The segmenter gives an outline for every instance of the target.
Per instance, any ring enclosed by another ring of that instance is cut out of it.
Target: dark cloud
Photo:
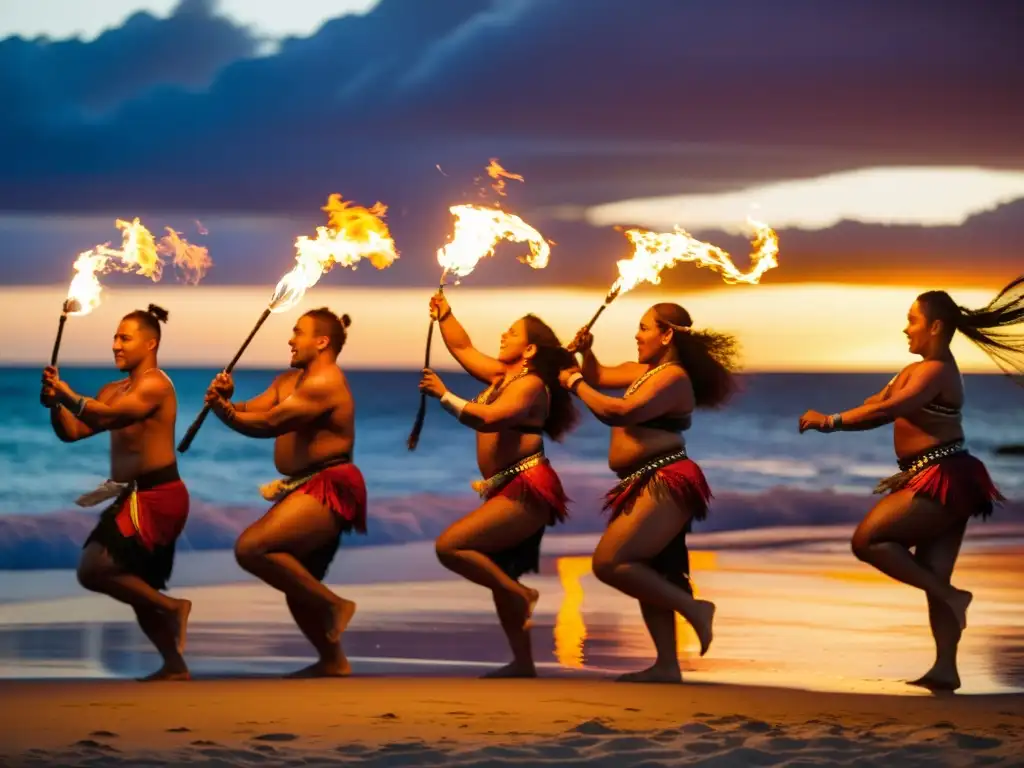
[[[717,191],[877,164],[971,164],[1024,167],[1019,138],[1024,132],[1024,68],[1019,62],[1019,8],[1012,0],[879,0],[686,3],[670,0],[382,0],[370,13],[330,20],[311,37],[287,39],[274,56],[252,58],[249,33],[212,14],[210,3],[192,0],[165,22],[141,14],[91,43],[3,42],[0,54],[0,95],[7,105],[0,158],[0,209],[27,211],[72,210],[141,216],[145,211],[185,211],[204,219],[215,211],[301,212],[292,234],[252,243],[243,255],[212,243],[218,266],[209,281],[237,281],[234,261],[246,261],[245,279],[262,283],[278,275],[294,236],[316,223],[326,194],[335,191],[364,203],[384,200],[403,253],[432,253],[450,229],[446,205],[476,197],[471,182],[492,155],[527,178],[510,203],[561,245],[545,280],[602,282],[612,255],[625,255],[626,243],[617,232],[532,217],[553,206],[580,206],[639,196]],[[772,280],[834,272],[850,252],[910,254],[908,264],[978,252],[975,244],[917,230],[844,224],[825,233],[783,233],[786,265]],[[434,267],[428,257],[384,279],[415,283]],[[848,265],[867,274],[882,262],[873,256]],[[523,274],[494,262],[493,280]],[[1008,241],[1001,239],[987,253],[1007,253]],[[991,255],[986,262],[999,269],[1007,257]],[[745,243],[727,239],[741,253]]]
[[[82,131],[108,135],[115,141],[129,126],[105,122],[113,109],[160,86],[201,89],[210,85],[216,73],[229,63],[254,54],[257,43],[248,31],[215,14],[213,0],[182,0],[168,19],[158,19],[147,13],[133,14],[122,26],[106,31],[93,41],[10,38],[0,41],[0,99],[5,113],[0,128],[0,139],[5,139],[0,155],[0,168],[13,176],[46,168],[46,145],[52,142],[61,147],[83,146],[74,137]]]
[[[139,16],[91,44],[62,43],[82,52],[15,81],[14,121],[26,127],[23,145],[0,154],[0,169],[16,183],[0,190],[0,208],[53,208],[55,184],[72,194],[89,189],[87,204],[131,203],[168,207],[302,209],[332,189],[412,203],[448,191],[431,172],[438,161],[465,179],[490,155],[500,154],[530,179],[528,198],[533,203],[595,202],[632,194],[691,191],[881,162],[1022,164],[1018,140],[1024,127],[1024,70],[1018,62],[1019,14],[1014,2],[872,0],[824,4],[810,0],[681,3],[676,0],[434,0],[383,0],[371,13],[332,20],[310,38],[289,40],[275,56],[235,63],[204,92],[147,88],[158,82],[196,84],[222,57],[185,73],[183,60],[211,51],[249,52],[243,32],[208,14],[208,3],[189,3],[167,23]],[[123,99],[109,119],[96,123],[65,104],[106,103]],[[93,60],[111,74],[80,76],[90,86],[65,84]],[[78,96],[33,101],[51,82]],[[217,29],[233,43],[221,45],[194,43]],[[27,129],[40,124],[51,129],[45,136]]]

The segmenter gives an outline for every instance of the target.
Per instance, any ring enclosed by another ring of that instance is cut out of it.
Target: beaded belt
[[[928,450],[920,454],[899,460],[898,465],[901,471],[879,482],[874,491],[877,494],[896,491],[902,488],[918,473],[929,466],[949,457],[967,452],[963,440],[957,440]]]
[[[529,456],[483,480],[474,481],[471,486],[482,498],[486,499],[509,482],[516,476],[528,470],[548,462],[542,450]]]
[[[665,466],[684,460],[688,458],[685,448],[684,449],[649,460],[638,468],[624,475],[620,475],[620,481],[615,488],[624,488],[647,475]]]
[[[302,474],[274,480],[260,486],[259,490],[265,500],[275,502],[280,500],[310,480],[322,471],[335,466],[351,463],[351,457],[347,453],[338,457],[324,461],[306,469]]]

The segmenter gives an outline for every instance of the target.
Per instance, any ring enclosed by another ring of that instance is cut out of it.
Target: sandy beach
[[[741,765],[1019,765],[1024,751],[1024,694],[912,699],[874,695],[820,693],[736,685],[690,684],[681,686],[629,685],[589,679],[549,679],[530,681],[363,677],[344,680],[302,681],[243,679],[147,685],[130,682],[0,682],[0,697],[11,704],[0,728],[0,761],[5,765],[317,765],[414,766],[589,765],[598,766]]]
[[[0,722],[0,765],[316,765],[334,763],[377,766],[638,765],[1020,765],[1024,744],[1024,621],[1021,611],[1022,531],[1016,526],[985,526],[969,539],[957,568],[957,581],[977,595],[959,657],[964,686],[957,695],[934,696],[902,682],[925,671],[933,656],[922,597],[851,559],[843,527],[694,535],[693,569],[698,591],[714,597],[720,610],[712,652],[700,658],[692,631],[680,622],[678,653],[687,683],[681,686],[615,684],[613,676],[649,664],[652,652],[634,602],[596,582],[588,565],[592,536],[550,537],[540,574],[525,579],[542,591],[533,636],[540,681],[487,681],[474,678],[507,661],[507,652],[483,591],[440,570],[429,543],[348,550],[329,579],[335,589],[357,601],[360,608],[344,639],[355,675],[347,680],[309,681],[272,679],[310,663],[310,649],[291,623],[279,594],[238,573],[229,553],[189,553],[181,558],[178,593],[194,600],[188,655],[194,682],[145,685],[129,679],[153,670],[158,660],[131,622],[129,610],[107,598],[82,592],[67,571],[0,574],[0,679],[0,696],[11,713]]]

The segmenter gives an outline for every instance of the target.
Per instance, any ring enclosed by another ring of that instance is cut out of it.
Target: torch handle
[[[56,366],[59,355],[63,331],[68,317],[66,312],[60,315],[58,330],[51,353],[50,366]]]
[[[407,444],[408,450],[412,451],[416,449],[425,419],[427,398],[425,394],[421,393],[419,404],[413,427],[407,440]],[[432,336],[434,328],[434,321],[432,320],[428,328],[425,354],[424,361],[424,368],[429,368],[430,364],[430,357],[432,345]],[[443,292],[445,275],[443,274],[439,288],[439,292]]]
[[[586,332],[589,332],[600,316],[609,304],[605,303],[600,306],[596,312],[590,320],[584,327],[582,330]]]
[[[209,414],[211,407],[206,404],[187,430],[177,447],[179,454],[187,451],[205,420]],[[271,314],[269,307],[261,315],[255,326],[224,370],[227,374],[231,372],[262,325]]]
[[[59,322],[58,329],[51,354],[50,363],[51,366],[56,366],[58,360],[62,337],[65,325],[67,321],[67,313],[63,312],[60,317]],[[45,405],[44,400],[41,394],[40,399],[40,404]]]

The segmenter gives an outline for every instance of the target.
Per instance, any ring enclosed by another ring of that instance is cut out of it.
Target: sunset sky
[[[892,370],[908,360],[901,332],[907,307],[920,290],[945,287],[963,304],[980,304],[1024,269],[1024,69],[1018,65],[1017,5],[1008,1],[738,0],[704,3],[675,0],[379,0],[250,0],[35,0],[5,9],[0,28],[0,302],[0,363],[38,363],[48,348],[76,253],[118,237],[113,219],[139,216],[155,233],[170,225],[210,250],[215,266],[199,288],[112,276],[102,308],[70,327],[66,360],[107,362],[111,324],[123,313],[161,297],[173,311],[165,350],[168,361],[219,364],[232,353],[294,257],[293,240],[324,222],[320,207],[332,191],[366,205],[382,200],[401,257],[389,271],[331,272],[303,306],[328,304],[355,317],[348,365],[395,368],[419,365],[427,297],[439,274],[435,254],[452,229],[448,205],[481,200],[474,182],[492,156],[527,180],[511,184],[505,204],[555,243],[548,269],[525,269],[506,248],[458,287],[459,312],[485,349],[509,321],[529,310],[545,316],[567,338],[593,312],[629,251],[620,225],[668,230],[677,225],[730,251],[740,266],[747,266],[746,218],[772,223],[780,235],[780,264],[757,287],[725,286],[717,275],[684,264],[664,274],[663,286],[623,298],[600,322],[598,351],[629,357],[638,313],[655,300],[670,298],[688,305],[697,323],[738,332],[750,370]],[[249,364],[280,363],[291,318],[275,317],[246,358]],[[965,368],[995,371],[975,351],[961,348]]]

